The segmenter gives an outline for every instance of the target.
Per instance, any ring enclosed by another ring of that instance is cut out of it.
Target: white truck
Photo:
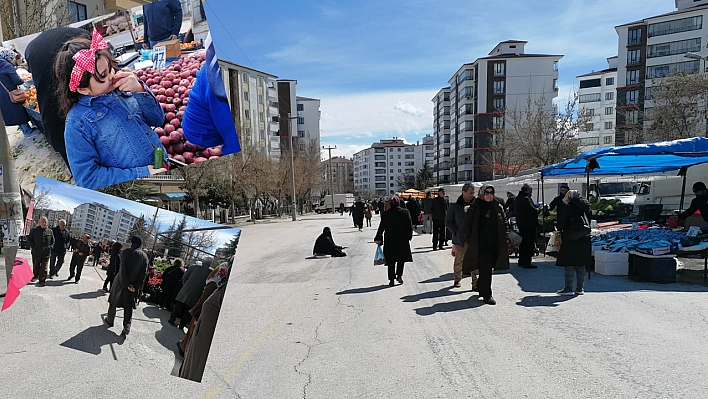
[[[638,192],[636,196],[635,207],[635,211],[640,205],[651,204],[662,204],[664,211],[678,210],[680,206],[681,191],[683,182],[683,176],[675,176],[671,177],[658,177],[640,181]],[[691,200],[695,197],[692,191],[692,187],[694,183],[701,181],[708,184],[708,164],[702,164],[690,167],[687,169],[683,208],[684,210],[690,206]]]
[[[354,195],[350,193],[344,194],[334,194],[334,209],[338,211],[340,203],[344,203],[345,209],[347,213],[354,203]],[[315,206],[314,210],[317,214],[332,212],[332,195],[325,195],[323,199],[321,200],[319,205]]]

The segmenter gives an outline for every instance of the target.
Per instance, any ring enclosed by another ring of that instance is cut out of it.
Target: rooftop
[[[701,5],[685,9],[673,11],[668,13],[658,15],[645,18],[641,20],[636,21],[615,26],[616,29],[621,27],[645,24],[651,19],[680,14],[685,13],[701,10],[708,9],[708,5]]]

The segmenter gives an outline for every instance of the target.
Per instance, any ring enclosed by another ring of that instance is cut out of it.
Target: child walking
[[[66,116],[65,140],[69,165],[77,185],[87,188],[96,189],[166,171],[166,168],[154,168],[154,149],[161,148],[166,167],[167,154],[157,135],[150,127],[164,124],[164,113],[153,93],[128,70],[116,71],[116,62],[103,38],[94,29],[91,42],[80,37],[67,42],[57,56],[54,69],[58,80],[57,91],[61,114]]]

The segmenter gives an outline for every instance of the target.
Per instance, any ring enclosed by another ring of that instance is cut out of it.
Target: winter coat
[[[415,199],[411,199],[406,203],[406,207],[410,214],[411,219],[414,224],[418,224],[418,216],[420,213],[420,209]]]
[[[54,246],[52,250],[52,254],[64,254],[67,252],[67,248],[70,244],[70,234],[66,228],[62,230],[59,226],[55,226],[52,230],[54,238]]]
[[[142,177],[149,176],[148,166],[154,164],[154,148],[161,148],[164,152],[164,158],[167,162],[167,153],[158,136],[149,126],[161,126],[164,122],[164,113],[152,92],[145,87],[146,92],[122,92],[117,89],[109,93],[97,96],[79,95],[78,101],[69,112],[66,119],[65,141],[68,159],[76,184],[84,188],[97,189]]]
[[[422,201],[423,207],[423,211],[427,216],[429,213],[430,215],[433,198],[431,197],[426,196]]]
[[[82,264],[84,263],[90,252],[90,247],[88,243],[85,243],[81,240],[77,240],[75,244],[74,245],[74,252],[71,258],[76,257],[78,261]],[[79,252],[83,253],[83,255],[79,255]]]
[[[139,295],[138,291],[142,286],[147,273],[148,257],[140,248],[130,247],[122,251],[120,255],[120,267],[119,272],[113,282],[108,300],[111,304],[119,308],[125,308],[129,307],[136,308],[136,303]],[[136,290],[136,292],[130,292],[127,288],[132,285]]]
[[[461,246],[465,245],[463,228],[465,215],[465,207],[471,204],[465,202],[462,195],[460,195],[455,203],[451,204],[448,208],[445,220],[445,226],[452,234],[452,244]]]
[[[371,219],[372,217],[372,213],[373,207],[371,203],[367,203],[365,209],[365,213],[364,215],[366,219]]]
[[[342,247],[335,244],[332,238],[330,231],[326,231],[321,234],[316,240],[315,244],[313,248],[313,255],[322,254],[326,254],[330,255],[334,257],[342,257],[347,255],[342,251]]]
[[[100,243],[96,243],[94,246],[92,253],[92,254],[95,258],[98,257],[99,257],[99,259],[103,252],[103,248],[101,244]]]
[[[43,229],[40,225],[31,230],[28,239],[30,246],[32,255],[44,258],[49,257],[54,246],[54,235],[52,230],[48,227]]]
[[[508,217],[511,218],[509,217],[515,216],[514,207],[516,196],[512,196],[508,198],[507,199],[505,205]]]
[[[387,262],[413,262],[410,244],[413,234],[413,230],[409,210],[399,207],[394,207],[382,213],[380,223],[374,241],[383,241],[383,251]]]
[[[463,271],[472,271],[478,268],[479,241],[478,226],[480,215],[479,203],[484,200],[476,198],[465,213],[463,232],[464,241],[467,245],[463,261]],[[508,235],[509,233],[507,220],[503,202],[495,198],[492,202],[493,206],[497,207],[497,259],[493,270],[509,270]]]
[[[708,197],[702,196],[697,196],[692,200],[689,208],[677,216],[682,220],[687,218],[693,215],[696,211],[700,211],[700,213],[704,221],[708,222]]]
[[[180,377],[194,381],[201,382],[210,348],[212,342],[225,292],[226,285],[221,285],[203,304],[199,318],[194,328],[192,336],[185,351],[185,356],[182,367],[180,371]]]
[[[552,211],[557,208],[557,214],[560,218],[561,213],[566,209],[567,205],[563,202],[563,198],[566,196],[562,194],[560,194],[554,198],[549,205],[548,211]]]
[[[0,85],[0,108],[5,126],[15,126],[29,122],[29,117],[27,111],[22,103],[14,103],[10,100],[9,93],[5,91],[5,88],[9,91],[16,89],[18,85],[24,84],[24,80],[20,78],[12,64],[4,58],[0,58],[0,80],[5,87],[3,89]]]
[[[521,191],[514,202],[514,211],[516,216],[516,220],[519,230],[536,230],[538,223],[538,217],[540,210],[535,207],[530,195]]]
[[[558,224],[558,229],[563,231],[561,245],[556,262],[556,266],[590,266],[592,263],[592,248],[591,237],[589,233],[585,236],[577,240],[569,240],[565,238],[568,232],[582,229],[583,223],[581,218],[584,213],[590,221],[590,206],[584,198],[580,197],[571,200],[564,211],[559,215]]]
[[[111,248],[109,262],[107,270],[107,274],[113,276],[117,275],[120,269],[120,250]]]
[[[185,304],[190,309],[198,300],[206,284],[207,278],[211,272],[211,269],[206,265],[195,265],[188,268],[181,280],[183,284],[183,286],[177,295],[176,300]]]
[[[354,218],[362,218],[363,220],[364,214],[364,210],[365,206],[363,202],[359,200],[358,200],[354,202],[354,203],[351,210],[351,213]]]
[[[444,197],[435,197],[432,202],[431,207],[431,214],[433,219],[442,221],[445,219],[447,208],[447,203]]]

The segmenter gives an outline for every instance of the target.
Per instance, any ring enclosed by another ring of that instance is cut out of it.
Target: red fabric
[[[3,311],[11,306],[20,294],[20,289],[32,280],[33,275],[33,271],[27,259],[19,257],[15,259],[15,263],[13,267],[11,276],[1,310]]]
[[[108,45],[100,34],[94,29],[92,33],[92,41],[89,49],[81,50],[72,57],[76,62],[71,74],[71,77],[69,87],[70,91],[74,92],[77,90],[84,73],[86,72],[95,73],[96,55],[96,51],[106,49],[108,49]]]

